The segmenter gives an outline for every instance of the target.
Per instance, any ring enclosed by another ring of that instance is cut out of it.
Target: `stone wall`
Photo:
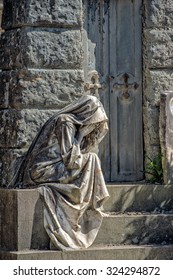
[[[160,152],[159,125],[160,101],[160,94],[166,91],[173,89],[173,55],[172,57],[173,49],[173,0],[144,0],[143,21],[144,19],[143,40],[143,77],[143,92],[144,100],[143,98],[144,108],[144,133],[145,151],[147,155],[153,158]]]
[[[11,179],[20,163],[22,158],[40,127],[56,110],[61,108],[80,96],[83,90],[83,59],[82,36],[82,0],[63,0],[49,1],[45,0],[39,1],[32,0],[28,1],[24,0],[5,0],[2,28],[6,31],[1,36],[0,56],[2,72],[0,74],[0,120],[1,124],[0,133],[0,184],[7,184]],[[160,103],[160,95],[162,92],[172,90],[173,86],[173,0],[143,0],[143,7],[142,11],[143,21],[143,113],[145,154],[153,158],[160,152],[159,125]]]
[[[31,142],[44,122],[58,110],[81,96],[83,89],[83,69],[82,30],[82,5],[81,0],[63,0],[49,1],[45,0],[37,1],[33,0],[29,1],[23,0],[6,0],[4,3],[4,9],[2,23],[2,28],[6,31],[1,34],[0,58],[2,71],[0,74],[0,121],[1,125],[0,132],[0,156],[1,160],[0,167],[0,185],[8,184],[13,177],[15,172],[19,167],[23,156],[26,152]]]

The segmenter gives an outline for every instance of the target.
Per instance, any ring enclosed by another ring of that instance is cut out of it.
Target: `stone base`
[[[12,189],[10,190],[0,189],[0,237],[1,235],[0,244],[0,249],[9,251],[12,250],[37,249],[44,249],[49,248],[49,239],[44,229],[43,218],[43,206],[38,192],[36,189],[22,190],[16,190]]]
[[[101,246],[92,248],[85,250],[68,251],[64,252],[60,251],[30,251],[6,252],[0,251],[0,260],[173,260],[173,245],[169,246]]]
[[[110,198],[105,205],[105,209],[108,213],[105,213],[102,225],[93,246],[99,246],[99,244],[104,244],[104,246],[121,245],[133,245],[160,244],[164,245],[173,244],[173,212],[172,208],[173,202],[173,186],[151,185],[141,185],[136,184],[132,185],[109,185],[108,190],[110,194]],[[7,255],[11,254],[9,251],[34,250],[49,250],[49,239],[44,228],[43,209],[43,205],[37,189],[20,189],[16,190],[0,189],[0,250],[9,252]]]

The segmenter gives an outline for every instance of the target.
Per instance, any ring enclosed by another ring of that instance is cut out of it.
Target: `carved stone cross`
[[[116,83],[113,85],[113,89],[115,90],[117,89],[123,91],[123,93],[122,94],[125,99],[128,99],[130,96],[129,90],[136,90],[139,86],[136,82],[131,84],[129,82],[128,84],[129,75],[126,73],[123,75],[124,83],[120,84],[121,83]]]
[[[91,77],[91,79],[92,83],[86,83],[84,87],[85,91],[92,90],[92,88],[94,92],[94,96],[99,97],[99,93],[98,91],[99,89],[103,89],[103,91],[106,87],[106,84],[104,83],[100,84],[99,81],[99,77],[98,73],[94,72]]]

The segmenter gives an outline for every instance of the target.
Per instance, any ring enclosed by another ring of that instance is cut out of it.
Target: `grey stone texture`
[[[41,249],[46,249],[49,245],[49,241],[44,229],[43,222],[43,214],[42,203],[39,199],[39,194],[37,190],[18,191],[16,190],[1,190],[0,202],[0,209],[1,221],[3,225],[1,228],[1,239],[0,248],[4,250],[18,250],[34,248]],[[8,216],[8,224],[6,220]]]
[[[1,34],[0,43],[0,69],[3,69],[0,73],[0,120],[1,124],[0,133],[0,183],[6,185],[10,182],[29,146],[42,125],[47,119],[60,109],[77,99],[83,94],[83,85],[84,81],[83,68],[82,23],[82,0],[59,0],[49,1],[45,0],[39,1],[32,0],[28,1],[22,0],[6,0],[4,3],[2,25],[5,31]]]
[[[65,30],[61,29],[41,28],[37,29],[31,28],[26,27],[26,28],[10,30],[3,33],[1,37],[0,53],[1,69],[4,70],[17,68],[21,68],[28,67],[26,68],[57,69],[81,69],[83,60],[82,41],[81,34],[80,30]]]
[[[0,75],[0,120],[1,124],[0,133],[0,176],[1,184],[7,185],[15,174],[29,145],[44,121],[57,110],[81,95],[83,82],[83,74],[82,70],[83,57],[81,28],[82,20],[82,0],[29,1],[21,0],[6,0],[3,21],[3,28],[7,30],[2,36],[1,42],[0,55],[3,71]],[[106,246],[96,246],[86,250],[66,252],[27,250],[31,248],[39,250],[48,247],[48,241],[43,226],[42,205],[37,190],[10,190],[0,189],[0,259],[120,259],[173,259],[173,251],[172,246],[134,246]],[[143,54],[144,126],[145,153],[152,158],[160,152],[160,143],[166,139],[162,136],[159,140],[160,94],[173,89],[172,53],[173,29],[173,0],[143,0]],[[144,186],[139,185],[117,186],[109,186],[110,199],[105,206],[105,211],[118,212],[130,211],[117,217],[113,213],[104,218],[104,226],[96,243],[106,237],[108,242],[115,242],[117,237],[122,243],[131,241],[136,244],[142,242],[172,242],[172,230],[173,218],[172,213],[173,193],[172,186],[150,185]],[[137,211],[153,211],[152,215],[142,215]],[[27,251],[7,252],[7,250],[23,250]],[[112,233],[107,236],[109,228]],[[160,235],[156,235],[156,227]],[[135,211],[135,215],[128,212]]]
[[[173,73],[172,69],[173,61],[172,57],[173,47],[173,4],[172,0],[150,0],[152,1],[144,0],[143,13],[144,26],[143,31],[143,84],[144,96],[143,100],[144,112],[144,135],[145,151],[146,155],[152,158],[156,157],[160,152],[159,126],[160,104],[160,97],[163,92],[171,90],[173,87]]]
[[[82,24],[82,20],[81,13],[82,7],[81,0],[56,0],[50,1],[44,0],[38,1],[32,0],[28,1],[24,0],[6,0],[4,7],[4,13],[3,28],[5,29],[24,26],[25,25],[36,26],[41,25],[41,26],[45,25],[66,26],[70,27],[71,26],[78,26]]]
[[[123,245],[120,252],[125,249],[124,245],[137,245],[144,244],[148,246],[161,243],[168,244],[172,243],[172,238],[173,216],[171,208],[173,197],[173,186],[133,185],[110,185],[108,189],[112,198],[109,204],[112,210],[122,209],[124,205],[123,201],[126,200],[126,206],[129,204],[130,208],[124,208],[125,213],[112,212],[104,214],[104,220],[94,244],[87,250],[87,252],[93,249],[107,247],[117,244],[118,246]],[[37,189],[14,190],[0,189],[0,214],[1,226],[8,216],[9,223],[5,223],[5,227],[0,226],[0,232],[1,236],[0,243],[0,256],[5,251],[27,250],[32,259],[32,249],[43,250],[49,248],[49,241],[45,233],[43,223],[43,206]],[[145,206],[144,199],[146,199],[148,206],[153,213],[140,213],[141,207],[140,201]],[[144,196],[140,195],[138,203],[137,196],[140,191]],[[134,209],[132,203],[137,204]],[[63,253],[68,256],[69,251]],[[47,251],[46,254],[51,254],[51,251]],[[83,252],[83,249],[75,252]],[[100,259],[106,256],[100,255]],[[42,258],[39,254],[37,259]],[[58,255],[58,250],[54,252]],[[41,251],[36,251],[34,252],[41,253]],[[130,212],[136,209],[136,212]]]
[[[112,244],[119,245],[125,245],[140,244],[138,245],[160,244],[165,241],[168,244],[172,244],[173,240],[172,234],[173,226],[172,224],[173,220],[173,214],[168,215],[166,214],[157,214],[159,215],[151,214],[144,214],[136,215],[136,212],[131,214],[110,214],[110,216],[104,217],[102,225],[100,230],[95,240],[94,244],[103,244],[108,245]]]
[[[24,112],[18,112],[18,110],[29,109],[58,109],[76,99],[82,94],[83,75],[82,71],[83,63],[82,34],[82,0],[71,0],[42,1],[6,0],[4,8],[3,26],[7,31],[2,34],[0,51],[1,67],[4,71],[0,75],[0,103],[2,122],[8,126],[8,122],[20,128],[22,121],[19,116],[25,116]],[[160,97],[161,93],[172,89],[173,85],[173,73],[172,68],[173,62],[172,55],[173,49],[172,45],[173,35],[173,4],[172,0],[144,0],[142,12],[143,20],[143,83],[144,97],[143,101],[144,111],[144,131],[145,153],[150,156],[154,157],[160,150],[159,129],[159,115]],[[5,141],[10,133],[15,142],[7,141],[14,148],[25,147],[26,140],[15,141],[13,128],[11,128],[13,133],[8,132],[1,140],[1,148],[6,148]],[[11,120],[14,115],[19,119],[20,126],[17,121],[15,125]],[[33,136],[37,132],[33,125],[30,130],[34,129]],[[8,119],[4,122],[4,116]],[[41,125],[35,125],[38,129]],[[27,121],[23,126],[27,125]],[[7,109],[10,109],[8,114]]]
[[[164,183],[167,184],[172,184],[173,182],[173,167],[172,163],[173,159],[173,90],[172,92],[170,91],[171,92],[166,92],[161,95],[160,114],[160,139],[162,155],[162,163],[163,169]]]
[[[46,70],[24,69],[18,70],[4,71],[0,73],[0,108],[4,109],[7,108],[13,108],[17,109],[32,108],[53,109],[55,108],[60,109],[77,99],[82,95],[83,91],[83,71],[79,70]]]
[[[24,148],[29,147],[29,146],[39,130],[46,121],[53,115],[58,111],[56,110],[50,110],[28,109],[18,110],[14,109],[11,109],[7,110],[1,110],[0,113],[1,124],[0,135],[0,148]]]
[[[149,0],[144,0],[146,13],[146,18],[145,25],[148,27],[164,27],[162,26],[168,27],[173,26],[173,4],[172,0],[153,0],[147,1]]]
[[[121,245],[115,246],[110,246],[112,245],[107,246],[101,245],[103,246],[95,246],[85,250],[78,250],[65,252],[59,251],[28,250],[16,252],[15,251],[11,252],[1,251],[0,254],[0,259],[5,260],[64,260],[113,260],[111,261],[120,260],[173,260],[173,245],[160,246],[156,245],[147,246],[141,245],[136,245],[130,246],[126,245],[120,246]]]
[[[111,184],[107,185],[110,197],[108,201],[104,204],[104,210],[107,212],[121,213],[134,212],[138,213],[139,212],[143,212],[164,213],[164,211],[172,211],[173,199],[173,185],[157,185],[153,184],[153,185],[149,184],[145,185],[141,184],[126,184],[128,185],[120,184],[115,185]]]
[[[145,140],[147,141],[148,139],[148,144],[151,145],[158,145],[160,144],[159,137],[159,109],[155,107],[153,109],[153,107],[149,105],[146,107],[144,107],[144,122],[146,126],[146,132],[145,130],[146,136]]]
[[[24,157],[27,151],[27,149],[23,148],[24,149],[7,148],[9,149],[0,148],[0,178],[1,186],[8,186],[10,182],[11,183],[18,171]]]
[[[160,70],[156,69],[152,69],[154,70],[149,70],[145,72],[144,71],[145,76],[144,87],[145,92],[144,99],[145,103],[150,105],[150,106],[159,108],[160,104],[160,94],[164,92],[172,89],[173,87],[173,70],[171,69],[164,69]]]
[[[173,38],[173,28],[161,28],[157,29],[148,29],[144,30],[144,56],[147,64],[149,68],[171,68],[173,63],[172,53],[173,51],[173,46],[172,42]]]

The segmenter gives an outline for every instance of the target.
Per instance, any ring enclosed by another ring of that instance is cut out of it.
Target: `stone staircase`
[[[149,259],[156,260],[156,259],[169,260],[173,259],[173,186],[137,184],[121,184],[113,185],[109,184],[108,189],[110,194],[110,198],[106,203],[104,209],[104,217],[103,222],[97,237],[94,243],[90,248],[85,250],[55,251],[45,250],[47,240],[43,233],[40,229],[36,230],[35,234],[40,233],[41,239],[36,244],[31,246],[31,241],[26,247],[26,243],[31,239],[29,236],[29,230],[24,234],[24,223],[33,225],[33,221],[42,221],[41,210],[39,203],[39,198],[36,190],[14,190],[13,197],[17,196],[18,206],[18,215],[21,215],[18,226],[20,232],[14,235],[13,239],[18,238],[18,242],[10,245],[16,250],[1,249],[0,254],[0,259],[46,259],[59,260],[64,259],[68,260],[79,259],[83,259],[134,260],[145,260]],[[32,208],[37,206],[36,217],[32,219],[33,210],[30,217],[26,216],[22,224],[20,221],[29,211],[32,200]],[[6,193],[13,190],[7,191],[3,190],[3,195],[7,197]],[[28,234],[27,241],[25,235]]]

